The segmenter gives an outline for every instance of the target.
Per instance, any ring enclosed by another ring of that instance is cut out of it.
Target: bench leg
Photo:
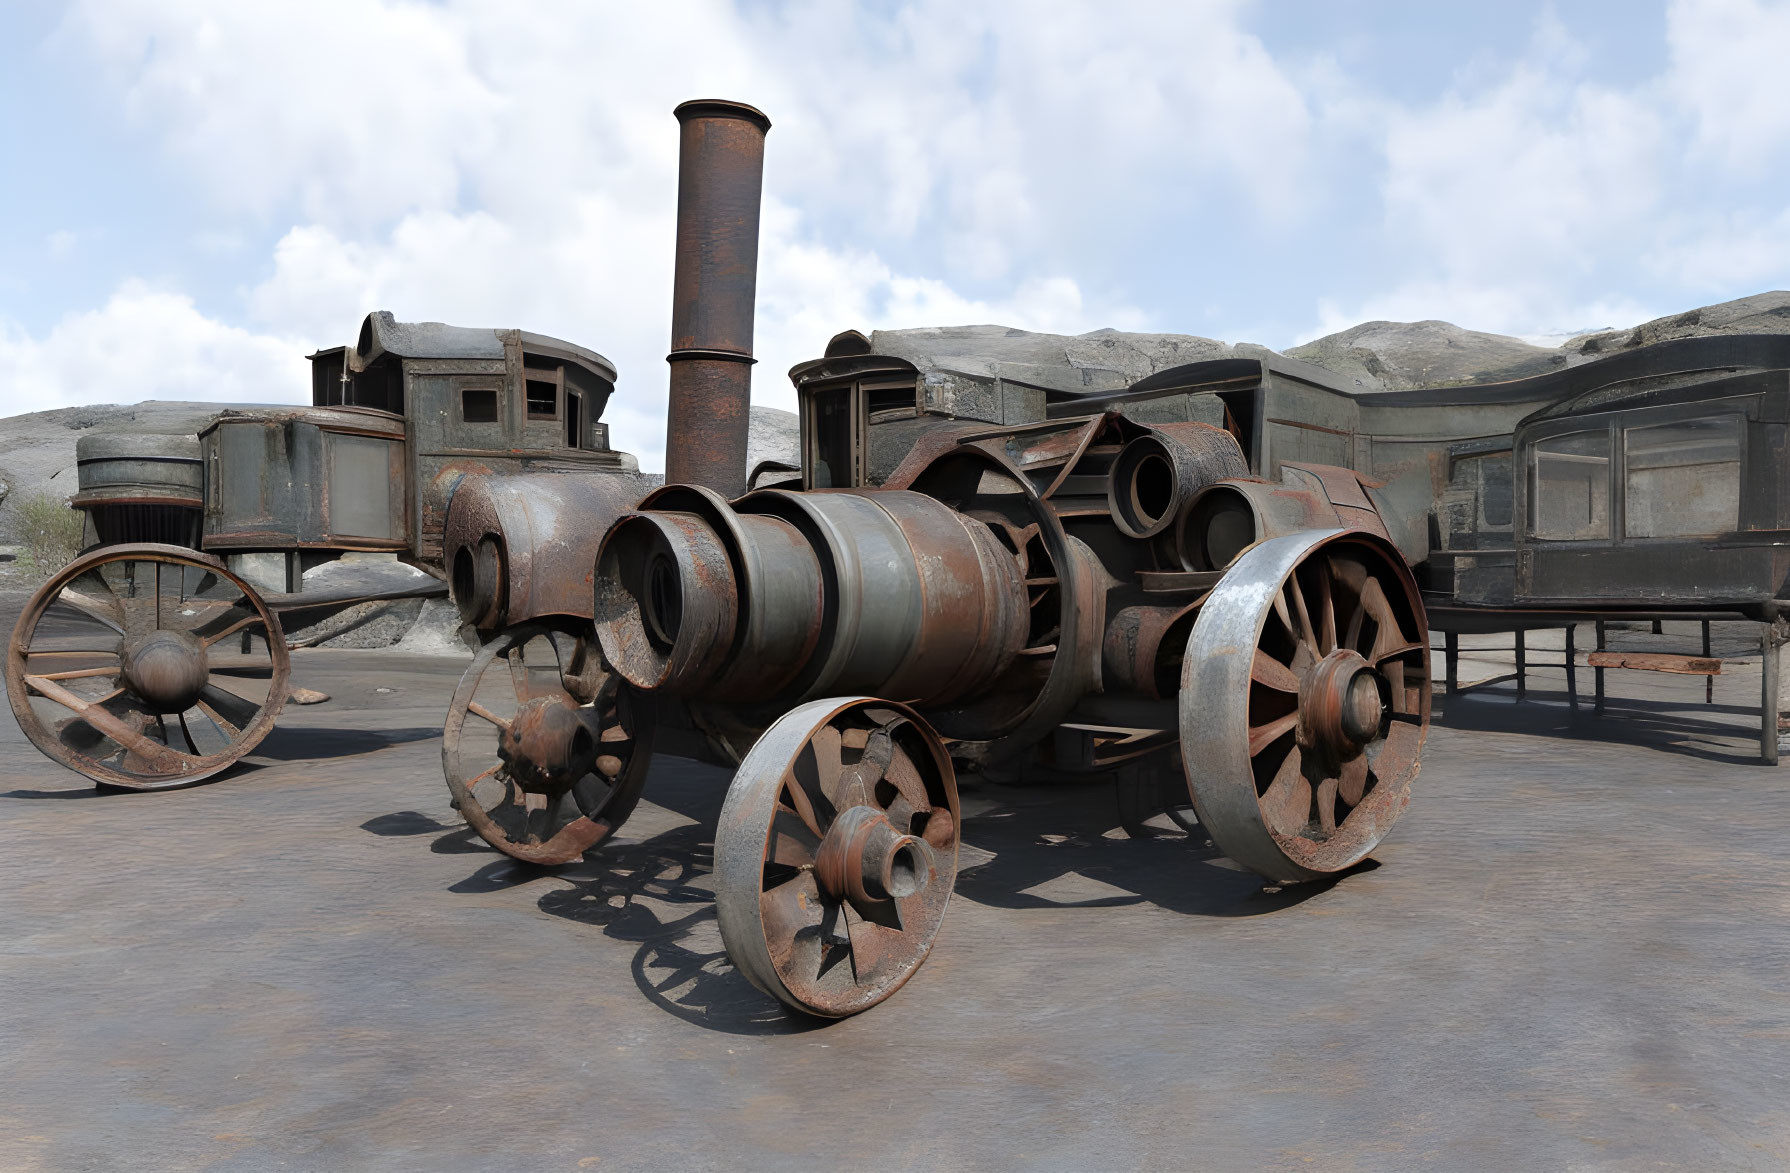
[[[1526,642],[1524,629],[1518,628],[1515,632],[1515,658],[1517,697],[1519,702],[1523,700],[1526,694]]]
[[[1761,638],[1762,661],[1761,710],[1761,749],[1763,761],[1769,765],[1776,765],[1779,759],[1778,742],[1780,642],[1775,625],[1766,625]]]
[[[1458,633],[1450,631],[1445,634],[1445,692],[1449,697],[1458,693],[1458,668],[1459,640]]]
[[[1576,654],[1574,644],[1575,625],[1569,623],[1565,630],[1565,669],[1570,708],[1576,711],[1578,704],[1576,689]]]
[[[1594,711],[1599,714],[1603,713],[1605,705],[1605,668],[1598,667],[1594,670],[1595,682],[1595,702]],[[1598,619],[1595,624],[1596,636],[1596,651],[1606,651],[1606,633],[1604,620]]]
[[[1702,647],[1702,655],[1706,658],[1711,657],[1711,632],[1710,621],[1704,619],[1701,623]],[[1708,675],[1706,679],[1706,704],[1713,704],[1713,675]]]

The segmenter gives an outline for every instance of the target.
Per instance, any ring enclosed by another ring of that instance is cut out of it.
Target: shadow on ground
[[[1589,695],[1580,694],[1577,709],[1571,706],[1567,692],[1529,689],[1523,702],[1516,701],[1514,687],[1488,687],[1458,694],[1437,705],[1434,723],[1461,731],[1517,733],[1568,740],[1627,744],[1723,764],[1763,764],[1759,751],[1757,707],[1719,703],[1688,706],[1684,702],[1630,698],[1607,698],[1603,715],[1595,712]]]
[[[638,945],[630,967],[641,993],[667,1013],[707,1029],[740,1034],[794,1033],[826,1025],[820,1020],[789,1012],[774,998],[755,989],[729,962],[716,923],[713,882],[713,832],[727,784],[728,772],[678,759],[660,758],[647,793],[652,802],[692,821],[637,842],[611,842],[574,865],[550,870],[500,856],[467,829],[452,827],[414,810],[369,819],[362,829],[383,836],[431,836],[434,853],[483,855],[487,862],[449,888],[458,893],[490,893],[550,878],[558,882],[536,902],[548,914],[599,928],[610,938]],[[1105,831],[1118,821],[1114,790],[1107,782],[1015,788],[973,779],[964,785],[964,837],[955,895],[977,903],[1016,910],[1148,904],[1186,916],[1252,917],[1292,907],[1377,864],[1370,860],[1334,879],[1296,886],[1274,886],[1222,859],[1196,827],[1190,835],[1165,822],[1145,839]]]

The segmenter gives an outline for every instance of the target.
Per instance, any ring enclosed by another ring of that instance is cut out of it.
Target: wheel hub
[[[508,765],[511,775],[525,790],[542,794],[564,789],[592,770],[596,760],[597,741],[578,706],[567,696],[536,697],[522,704],[500,737],[499,754]]]
[[[123,654],[122,673],[125,686],[158,712],[169,713],[184,712],[195,704],[208,681],[210,673],[206,648],[187,631],[157,630],[129,643]]]
[[[1338,757],[1349,757],[1379,736],[1386,712],[1386,684],[1378,672],[1358,653],[1341,648],[1328,654],[1307,675],[1300,689],[1301,726],[1299,738],[1302,748],[1327,750]]]
[[[861,906],[914,895],[925,887],[933,871],[930,847],[920,838],[899,832],[881,811],[864,804],[843,810],[828,829],[815,857],[815,879],[828,895]]]

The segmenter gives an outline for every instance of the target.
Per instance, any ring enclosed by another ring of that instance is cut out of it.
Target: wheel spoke
[[[1315,567],[1314,579],[1317,585],[1316,593],[1317,621],[1317,645],[1320,654],[1327,654],[1336,648],[1336,619],[1330,573],[1326,560]]]
[[[84,700],[52,681],[45,681],[40,678],[26,677],[26,682],[31,688],[55,702],[73,710],[95,730],[142,758],[151,767],[160,770],[178,769],[182,756],[164,744],[159,744],[140,731],[132,728],[99,704]]]
[[[816,730],[808,744],[819,791],[839,810],[848,804],[841,800],[840,790],[844,770],[842,754],[843,740],[841,732],[830,724]]]
[[[925,784],[916,766],[905,752],[895,752],[883,773],[883,779],[892,785],[897,795],[884,809],[892,811],[895,802],[903,800],[912,811],[928,810],[932,805],[926,791]]]
[[[1263,725],[1250,727],[1248,742],[1249,753],[1251,757],[1257,756],[1269,745],[1295,727],[1298,719],[1297,709]]]
[[[189,750],[195,756],[202,756],[190,729],[187,724],[184,713],[177,714],[178,723]]]
[[[32,679],[56,681],[60,680],[120,675],[122,668],[118,664],[108,667],[97,667],[36,674]]]
[[[117,599],[102,600],[75,590],[70,587],[64,587],[49,605],[64,605],[85,617],[101,624],[122,636],[126,634],[124,610]],[[107,615],[103,611],[109,608],[116,612],[116,618]]]
[[[219,620],[228,618],[229,612],[237,609],[233,604],[223,615],[218,616],[194,629],[194,633],[204,647],[208,648],[230,636],[255,626],[265,626],[264,621],[258,613],[252,611],[221,627],[213,628]]]
[[[1406,643],[1406,638],[1400,629],[1392,608],[1377,577],[1368,577],[1361,596],[1361,606],[1376,623],[1376,629],[1373,650],[1359,649],[1368,660],[1377,660],[1382,653],[1379,649],[1386,649]]]
[[[1406,664],[1402,658],[1395,657],[1387,661],[1383,661],[1379,668],[1388,681],[1390,691],[1393,701],[1393,708],[1396,714],[1405,713],[1412,707],[1406,681]]]
[[[474,700],[467,703],[467,711],[481,718],[502,730],[507,732],[510,728],[510,722],[494,713]]]
[[[216,719],[221,718],[237,728],[233,738],[252,724],[261,707],[254,702],[230,692],[215,684],[208,683],[200,691],[200,699],[208,708],[208,715]]]
[[[1289,751],[1269,786],[1258,801],[1266,824],[1273,833],[1288,837],[1299,834],[1309,822],[1313,790],[1302,774],[1302,753],[1296,745]]]
[[[1306,601],[1296,573],[1289,574],[1283,589],[1291,597],[1294,609],[1299,625],[1299,630],[1295,633],[1314,659],[1322,657]]]
[[[1360,804],[1365,794],[1369,778],[1369,765],[1365,754],[1359,754],[1342,764],[1338,781],[1338,793],[1344,802],[1352,808]]]
[[[821,841],[803,822],[798,813],[780,805],[774,817],[767,843],[766,858],[768,862],[795,867],[812,867]]]
[[[1335,806],[1338,792],[1338,780],[1333,777],[1327,777],[1320,782],[1316,794],[1317,817],[1320,830],[1326,834],[1334,832],[1336,828]]]
[[[811,798],[795,770],[784,781],[783,794],[788,800],[787,806],[795,812],[804,824],[818,839],[824,835],[824,831],[816,815]]]
[[[762,891],[759,902],[766,940],[773,965],[783,974],[807,976],[818,972],[820,961],[821,927],[826,905],[812,872],[804,870],[785,882]]]
[[[1255,653],[1251,673],[1251,680],[1281,692],[1297,694],[1300,688],[1300,678],[1289,668],[1271,657],[1264,651],[1258,648]]]

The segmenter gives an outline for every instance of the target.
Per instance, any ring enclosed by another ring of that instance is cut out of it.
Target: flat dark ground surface
[[[332,692],[331,704],[290,709],[246,769],[184,792],[103,795],[39,756],[0,714],[0,1166],[11,1169],[570,1169],[851,1168],[1783,1169],[1790,1158],[1790,771],[1754,764],[1757,668],[1722,677],[1710,708],[1698,680],[1612,672],[1616,717],[1571,723],[1560,705],[1465,698],[1433,733],[1412,806],[1371,866],[1333,884],[1273,892],[1189,840],[1126,840],[1109,789],[966,787],[966,870],[932,960],[896,998],[860,1018],[822,1026],[789,1017],[726,965],[710,904],[710,836],[726,773],[663,758],[624,839],[558,875],[511,864],[457,828],[440,775],[438,728],[460,664],[364,652],[298,652],[293,682]]]

